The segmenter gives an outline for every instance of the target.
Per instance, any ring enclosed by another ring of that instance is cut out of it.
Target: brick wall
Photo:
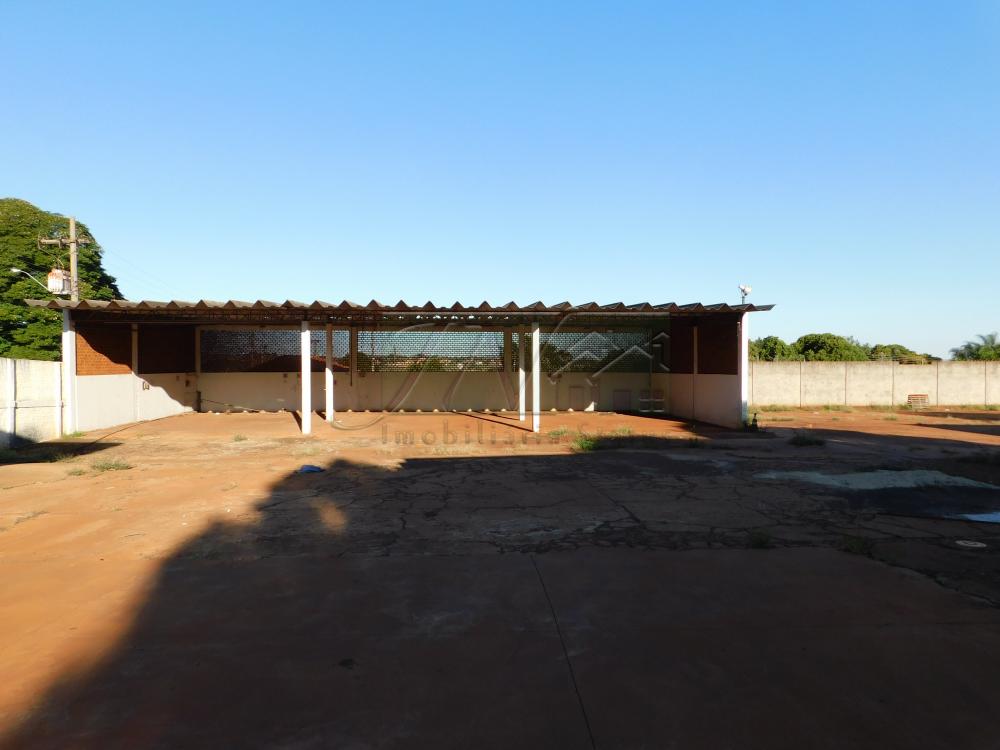
[[[127,324],[78,324],[76,329],[77,363],[77,375],[96,375],[127,374],[131,372],[131,327]]]

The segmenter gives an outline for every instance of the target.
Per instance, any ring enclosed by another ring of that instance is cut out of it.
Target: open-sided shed
[[[772,306],[714,304],[559,304],[452,306],[340,302],[168,302],[29,300],[29,304],[63,311],[64,431],[93,429],[189,411],[286,410],[300,412],[303,433],[311,432],[315,410],[331,423],[337,411],[512,411],[539,432],[542,413],[555,410],[622,411],[669,415],[736,427],[746,419],[748,315]]]

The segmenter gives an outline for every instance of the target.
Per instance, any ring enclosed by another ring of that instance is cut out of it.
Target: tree
[[[966,341],[962,346],[951,349],[952,360],[1000,360],[1000,339],[997,332],[992,333],[977,335],[978,341]]]
[[[870,348],[869,353],[870,358],[874,360],[887,360],[915,364],[926,364],[941,359],[929,354],[920,354],[900,344],[876,344]]]
[[[749,355],[752,360],[773,361],[794,360],[799,358],[794,348],[775,335],[752,340],[749,345]]]
[[[51,246],[39,250],[37,243],[38,237],[68,237],[68,219],[61,215],[44,211],[24,200],[5,198],[0,200],[0,356],[33,359],[58,360],[60,356],[61,316],[55,311],[26,307],[24,299],[52,299],[52,295],[25,276],[11,273],[9,269],[15,267],[29,272],[44,282],[46,274],[55,264],[54,254],[60,253],[60,248]],[[78,268],[81,299],[107,299],[122,298],[116,282],[103,268],[101,247],[95,242],[80,246]],[[94,240],[86,226],[78,223],[78,236]],[[68,255],[60,257],[68,269]]]
[[[808,334],[801,337],[793,344],[793,348],[802,358],[808,361],[861,361],[868,360],[868,348],[852,338],[847,338],[830,333]]]

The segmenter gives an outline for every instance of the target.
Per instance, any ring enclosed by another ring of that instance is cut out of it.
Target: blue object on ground
[[[308,464],[301,466],[297,473],[319,473],[325,471],[324,469],[318,466],[314,465]]]

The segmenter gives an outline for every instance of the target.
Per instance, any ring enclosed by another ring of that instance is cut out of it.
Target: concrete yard
[[[663,419],[595,413],[545,413],[540,437],[525,432],[510,414],[342,414],[335,428],[315,419],[312,437],[301,436],[294,414],[189,414],[25,448],[0,470],[0,748],[836,748],[1000,748],[1000,524],[963,520],[1000,512],[1000,412],[820,410],[759,413],[763,433],[742,433]],[[296,473],[306,463],[325,471]]]

